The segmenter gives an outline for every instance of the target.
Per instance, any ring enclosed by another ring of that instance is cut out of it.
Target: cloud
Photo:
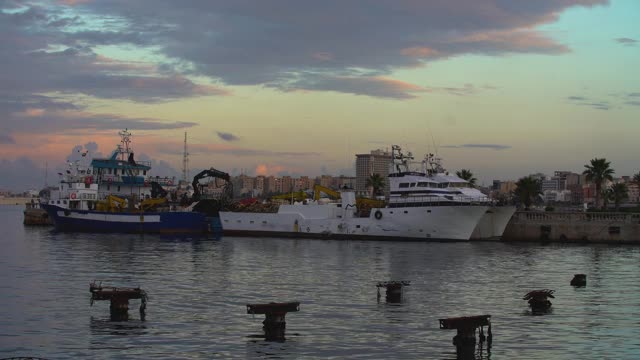
[[[587,97],[581,96],[574,96],[576,95],[567,97],[567,99],[571,103],[575,105],[583,106],[587,106],[597,110],[609,110],[611,106],[607,101],[598,100],[594,100]]]
[[[491,86],[487,85],[480,87],[475,86],[472,84],[465,84],[461,87],[429,87],[428,90],[435,92],[443,92],[458,96],[467,96],[474,95],[478,93],[483,90],[493,90],[496,88]]]
[[[621,37],[623,38],[619,38],[613,39],[617,42],[626,46],[635,46],[638,42],[639,41],[631,38]]]
[[[231,133],[223,132],[219,132],[218,130],[217,134],[220,139],[230,142],[239,140],[239,137]]]
[[[492,144],[463,144],[461,145],[442,145],[443,148],[471,148],[475,149],[479,148],[483,149],[502,150],[509,149],[512,147],[508,145]]]
[[[278,86],[278,88],[287,91],[303,90],[316,91],[332,91],[352,94],[357,95],[365,95],[375,97],[397,99],[409,99],[417,97],[413,93],[426,91],[427,90],[417,85],[384,77],[329,77],[316,76],[312,77],[305,77],[290,84]]]
[[[0,133],[0,144],[15,144],[15,140],[10,134],[6,134]]]
[[[389,77],[393,70],[423,66],[429,62],[469,54],[500,56],[513,53],[561,54],[571,50],[536,28],[540,25],[554,22],[565,9],[576,6],[589,7],[608,4],[609,0],[555,0],[521,1],[486,0],[430,1],[385,1],[379,2],[330,0],[319,2],[288,0],[265,2],[242,0],[221,2],[195,1],[186,6],[176,3],[151,0],[125,1],[120,0],[106,1],[62,0],[58,2],[26,3],[20,10],[0,14],[0,33],[5,34],[0,41],[0,57],[7,60],[3,72],[25,76],[22,84],[13,78],[26,94],[33,94],[44,87],[49,91],[74,92],[107,98],[124,98],[136,101],[153,102],[192,96],[227,95],[228,91],[213,84],[240,85],[261,85],[283,90],[332,91],[398,100],[415,98],[423,89],[415,84],[395,83]],[[97,48],[103,45],[149,52],[153,63],[142,76],[121,63],[118,70],[113,70],[113,64],[97,61]],[[211,81],[209,85],[196,84],[186,78],[193,75]],[[149,7],[154,9],[154,16],[148,16]]]

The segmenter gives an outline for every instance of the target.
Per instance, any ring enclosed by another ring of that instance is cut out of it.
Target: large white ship
[[[438,202],[442,204],[455,203],[475,203],[484,204],[490,207],[478,223],[471,236],[471,240],[499,240],[504,232],[506,227],[516,210],[515,206],[509,205],[498,205],[479,190],[474,187],[467,181],[446,171],[442,165],[440,158],[433,154],[427,154],[421,162],[413,162],[413,156],[409,153],[406,157],[398,146],[393,147],[393,167],[390,172],[390,178],[398,177],[397,187],[391,189],[389,199],[389,206],[402,206],[407,203]]]
[[[289,205],[280,205],[276,213],[220,211],[220,216],[224,234],[241,236],[298,237],[310,237],[335,239],[408,240],[450,240],[465,241],[469,239],[483,217],[489,212],[493,205],[484,195],[478,196],[479,191],[462,185],[465,181],[461,179],[454,184],[445,174],[438,177],[438,169],[426,169],[430,164],[423,162],[425,171],[414,171],[410,169],[411,155],[405,156],[399,146],[393,146],[392,161],[388,180],[390,192],[389,199],[386,205],[361,211],[353,190],[341,190],[339,201],[305,201]]]

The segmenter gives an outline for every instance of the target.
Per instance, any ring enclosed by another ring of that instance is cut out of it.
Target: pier
[[[527,241],[593,243],[603,243],[620,244],[625,243],[636,244],[640,243],[640,213],[592,212],[553,212],[519,211],[514,214],[501,239],[507,242]]]

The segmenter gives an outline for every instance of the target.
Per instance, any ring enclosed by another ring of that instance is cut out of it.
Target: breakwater
[[[640,244],[640,213],[616,213],[612,212],[602,213],[568,212],[546,212],[518,211],[512,217],[503,234],[502,240],[507,242],[526,241],[582,242],[593,243],[633,243]]]

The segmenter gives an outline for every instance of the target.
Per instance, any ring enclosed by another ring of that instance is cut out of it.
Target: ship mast
[[[130,139],[131,133],[127,131],[129,130],[127,129],[118,133],[121,137],[121,143],[123,144],[118,146],[118,150],[121,156],[121,160],[125,161],[127,160],[126,156],[131,152],[130,145],[131,140]]]
[[[189,169],[188,168],[188,163],[189,161],[188,156],[189,154],[187,150],[187,132],[185,132],[184,141],[183,162],[182,176],[182,180],[186,183],[187,181]]]

